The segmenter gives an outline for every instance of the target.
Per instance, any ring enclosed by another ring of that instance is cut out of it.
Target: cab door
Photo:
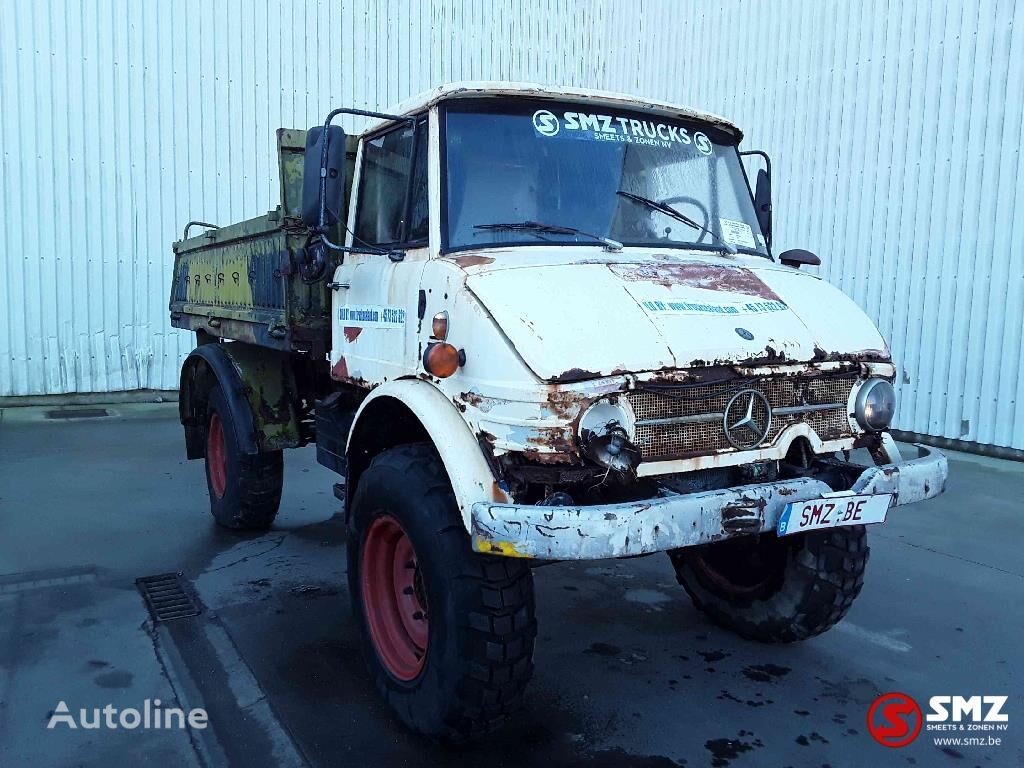
[[[428,242],[427,123],[425,115],[412,123],[406,123],[362,139],[353,193],[355,208],[349,219],[349,246],[403,252],[403,257],[372,253],[348,253],[334,276],[331,365],[334,379],[367,386],[417,372],[419,352],[417,338],[420,278],[429,254]]]

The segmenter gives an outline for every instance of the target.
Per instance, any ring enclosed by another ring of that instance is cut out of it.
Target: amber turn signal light
[[[430,343],[424,352],[423,361],[424,368],[431,374],[440,378],[452,376],[465,361],[464,353],[449,343]]]
[[[448,330],[448,314],[445,310],[435,314],[432,319],[432,337],[437,340],[443,341],[447,338]]]

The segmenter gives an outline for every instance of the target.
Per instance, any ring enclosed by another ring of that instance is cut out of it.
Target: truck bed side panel
[[[171,325],[208,334],[214,337],[238,340],[286,351],[308,353],[323,360],[330,346],[330,291],[327,286],[337,262],[330,263],[322,279],[307,284],[297,272],[309,234],[297,217],[300,205],[306,131],[282,128],[277,134],[282,205],[263,216],[208,231],[174,244],[174,273],[170,296]],[[354,163],[355,139],[349,136],[348,160]],[[329,234],[337,241],[341,233],[339,228]],[[336,261],[341,255],[331,254]]]

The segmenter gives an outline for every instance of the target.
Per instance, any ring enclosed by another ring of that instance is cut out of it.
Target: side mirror
[[[323,126],[316,126],[307,131],[304,157],[301,218],[304,225],[313,228],[335,226],[340,216],[345,187],[346,147],[346,135],[340,126],[330,125],[326,131]]]
[[[772,218],[771,189],[771,181],[770,176],[766,169],[762,168],[758,171],[754,199],[755,211],[759,226],[767,244],[770,248],[771,242]]]
[[[797,268],[804,264],[812,266],[820,266],[821,262],[820,258],[816,255],[806,250],[800,249],[792,249],[784,252],[779,255],[779,259],[782,264],[790,267]]]

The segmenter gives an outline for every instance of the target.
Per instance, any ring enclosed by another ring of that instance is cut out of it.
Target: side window
[[[410,194],[410,228],[408,238],[408,242],[427,241],[429,232],[428,221],[428,190],[427,167],[428,148],[427,137],[427,120],[420,120],[416,127],[416,153],[412,176],[412,184]]]
[[[364,142],[363,159],[355,236],[358,240],[371,245],[385,245],[427,239],[426,122],[421,120],[415,127],[417,142],[417,156],[410,162],[413,149],[414,126],[406,125]],[[406,209],[407,196],[410,201],[411,223],[407,232]]]
[[[387,244],[400,242],[403,223],[403,211],[409,178],[409,162],[413,132],[411,126],[404,126],[364,142],[359,203],[355,236],[364,242],[372,245]]]

